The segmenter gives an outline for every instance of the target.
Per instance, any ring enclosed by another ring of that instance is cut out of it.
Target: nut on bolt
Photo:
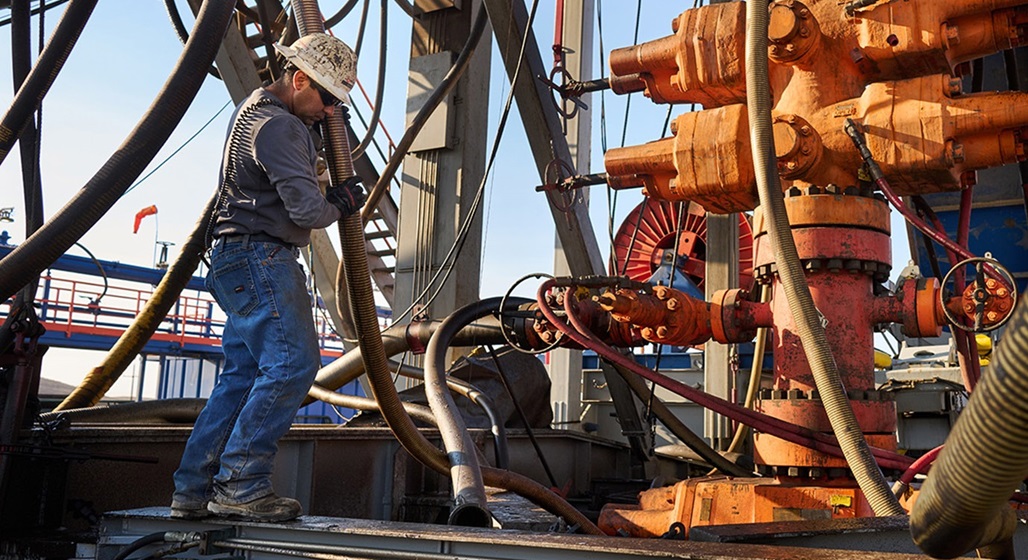
[[[679,303],[677,299],[672,298],[667,300],[666,305],[667,309],[671,310],[675,310],[679,307]]]
[[[668,329],[667,327],[662,325],[662,326],[657,327],[656,331],[655,332],[657,337],[660,338],[666,338],[668,333]]]

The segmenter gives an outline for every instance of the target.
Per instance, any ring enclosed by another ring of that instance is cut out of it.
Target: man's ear
[[[302,91],[305,87],[309,86],[309,78],[303,71],[297,70],[293,73],[292,84],[293,88],[297,91]]]

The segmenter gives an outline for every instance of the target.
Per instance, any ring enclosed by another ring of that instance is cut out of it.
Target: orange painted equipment
[[[1028,2],[1019,0],[890,1],[873,3],[847,18],[844,3],[837,0],[774,0],[769,3],[768,51],[774,145],[792,237],[849,402],[869,446],[896,450],[896,407],[889,394],[875,389],[873,332],[878,324],[899,323],[908,336],[938,336],[949,314],[976,319],[983,327],[1000,323],[1013,307],[1015,297],[996,279],[982,280],[944,301],[938,279],[905,277],[891,294],[882,289],[892,270],[889,205],[860,174],[864,162],[843,128],[848,119],[859,123],[871,154],[899,196],[959,190],[975,183],[977,170],[1026,160],[1028,136],[1028,94],[1016,92],[962,94],[959,76],[964,62],[1019,45],[1028,39]],[[780,279],[757,190],[750,141],[742,41],[746,23],[741,3],[721,3],[688,10],[673,21],[674,35],[610,53],[611,83],[616,92],[643,90],[656,103],[702,103],[704,110],[680,114],[672,123],[672,138],[606,151],[605,165],[612,188],[642,187],[645,196],[664,201],[690,201],[718,214],[754,210],[754,280],[770,287],[770,301],[758,305],[742,290],[719,291],[709,303],[664,296],[665,310],[655,302],[612,299],[603,307],[640,329],[647,340],[664,341],[664,336],[703,335],[724,342],[751,339],[757,326],[770,327],[774,362],[773,381],[758,393],[754,408],[772,417],[826,434],[832,431]],[[679,521],[688,529],[700,525],[831,518],[874,515],[855,484],[844,459],[759,431],[752,439],[757,470],[772,477],[759,479],[701,478],[642,493],[638,506],[607,505],[599,523],[606,532],[658,537]]]
[[[626,534],[637,537],[657,537],[667,532],[672,523],[681,522],[688,531],[691,527],[728,524],[851,518],[874,515],[861,491],[852,484],[835,484],[827,480],[823,469],[809,469],[796,472],[797,477],[790,479],[708,477],[685,480],[673,486],[651,489],[640,494],[639,507],[608,504],[601,512],[598,525],[610,535]]]
[[[776,0],[770,3],[769,50],[773,85],[788,81],[795,69],[808,70],[819,65],[832,65],[845,80],[861,87],[870,81],[902,79],[949,72],[963,62],[1023,44],[1028,10],[1019,0],[955,0],[928,2],[890,2],[858,12],[854,18],[846,18],[842,4],[834,0]],[[698,103],[709,109],[745,101],[744,44],[745,28],[744,5],[728,2],[687,10],[672,21],[673,35],[634,46],[613,50],[610,55],[611,84],[618,94],[641,90],[656,103]],[[844,98],[859,94],[859,88],[844,87]],[[827,89],[838,88],[840,79],[822,84]]]
[[[611,317],[620,323],[627,323],[639,328],[642,337],[649,342],[683,346],[699,344],[709,340],[711,335],[709,306],[705,303],[676,290],[663,286],[655,286],[653,295],[643,294],[630,290],[620,290],[603,294],[595,299],[601,308],[611,313]]]
[[[962,96],[954,92],[950,77],[938,75],[898,82],[878,83],[868,86],[861,97],[842,101],[803,116],[777,113],[774,126],[778,164],[784,185],[854,185],[862,162],[842,128],[846,117],[862,121],[870,150],[899,195],[958,190],[974,181],[974,170],[1023,161],[1028,133],[1028,94],[1017,92],[982,93]],[[610,149],[604,157],[610,184],[616,188],[643,186],[648,196],[671,201],[690,200],[714,212],[724,213],[751,210],[757,205],[755,173],[751,159],[746,108],[739,104],[710,110],[684,114],[674,119],[674,136],[639,146]]]

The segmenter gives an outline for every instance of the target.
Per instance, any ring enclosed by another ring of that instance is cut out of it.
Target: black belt
[[[292,249],[294,246],[274,236],[263,233],[257,233],[253,234],[230,234],[217,237],[216,240],[225,243],[231,243],[240,242],[246,245],[252,242],[266,242],[278,244],[286,247]]]

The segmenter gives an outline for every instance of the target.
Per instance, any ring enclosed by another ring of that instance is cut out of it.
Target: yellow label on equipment
[[[831,495],[830,498],[830,505],[833,507],[852,507],[852,496],[844,495]]]

